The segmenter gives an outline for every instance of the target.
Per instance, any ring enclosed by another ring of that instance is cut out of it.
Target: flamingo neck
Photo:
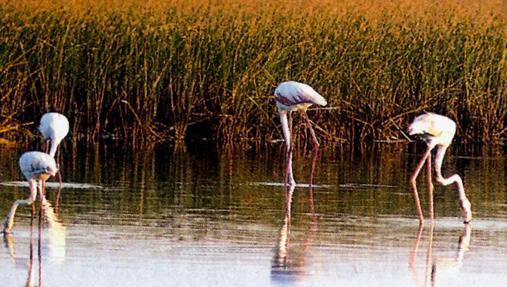
[[[435,169],[435,170],[437,177],[442,177],[441,169],[443,161],[446,151],[447,148],[443,146],[438,146],[434,161]]]
[[[50,150],[49,155],[54,158],[56,154],[57,149],[59,142],[55,140],[51,140],[51,146]]]
[[[34,178],[33,178],[29,180],[30,196],[31,200],[34,201],[35,201],[37,194],[38,181]]]
[[[282,126],[282,130],[285,142],[288,149],[290,148],[291,144],[291,137],[288,122],[287,115],[287,111],[283,111],[285,112],[280,112],[280,121]]]
[[[464,200],[466,199],[463,182],[460,176],[456,174],[448,178],[444,178],[442,174],[441,169],[443,161],[447,148],[447,146],[438,145],[436,154],[435,159],[435,167],[436,177],[437,181],[444,185],[447,185],[455,182],[457,185],[458,189],[458,193],[460,200]]]

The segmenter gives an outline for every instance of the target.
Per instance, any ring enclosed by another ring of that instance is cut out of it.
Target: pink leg
[[[289,132],[290,142],[290,148],[291,154],[294,148],[294,142],[293,129],[292,116],[292,112],[289,112],[288,115],[288,120],[289,128],[290,134]]]
[[[426,160],[430,155],[431,153],[431,149],[432,148],[428,147],[424,155],[418,164],[413,174],[410,179],[413,195],[415,201],[417,213],[419,218],[420,224],[423,224],[424,220],[417,189],[416,184],[416,180],[420,171]]]
[[[57,166],[58,172],[57,170],[59,185],[60,189],[62,187],[62,183],[61,166],[60,154],[57,150],[56,160],[57,158]]]
[[[431,156],[431,152],[426,160],[427,164],[427,172],[428,188],[429,208],[430,220],[433,221],[434,217],[434,206],[433,195],[434,187],[432,181],[432,169]]]
[[[285,184],[295,185],[295,181],[293,176],[292,163],[292,156],[294,148],[293,139],[292,119],[292,115],[291,112],[288,112],[288,127],[289,131],[288,138],[286,146],[287,150],[287,158],[286,171]]]
[[[303,113],[308,127],[310,131],[312,138],[312,140],[314,148],[318,148],[320,144],[319,143],[315,133],[312,127],[312,124],[306,112],[306,111]]]
[[[63,184],[62,183],[62,178],[60,170],[60,166],[61,165],[57,164],[58,171],[57,172],[58,176],[59,186],[61,188]]]
[[[292,141],[291,137],[292,131],[292,120],[291,113],[287,111],[280,111],[280,120],[282,128],[283,135],[286,146],[286,167],[284,183],[286,187],[289,184],[295,184],[292,172]]]

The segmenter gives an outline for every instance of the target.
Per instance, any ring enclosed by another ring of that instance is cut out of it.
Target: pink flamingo
[[[435,165],[436,181],[445,186],[453,183],[457,183],[460,205],[464,213],[464,223],[466,224],[472,220],[471,204],[466,195],[461,177],[457,173],[447,178],[442,177],[441,168],[445,153],[452,141],[456,130],[456,125],[454,121],[444,116],[432,113],[425,113],[415,118],[413,122],[409,125],[408,130],[409,135],[417,135],[427,144],[427,150],[418,164],[410,180],[412,186],[413,194],[420,223],[423,224],[423,216],[416,186],[416,179],[426,160],[430,169],[431,167],[431,151],[436,147]],[[431,179],[430,182],[430,219],[433,219],[433,209],[432,190]]]
[[[295,185],[296,183],[293,176],[292,169],[292,152],[293,148],[292,141],[292,117],[291,113],[294,111],[301,111],[306,121],[307,126],[310,131],[314,148],[318,148],[319,144],[311,123],[306,111],[310,106],[315,105],[325,106],[327,103],[326,99],[323,97],[311,87],[306,84],[294,81],[287,81],[279,84],[275,90],[274,95],[281,122],[284,139],[286,144],[287,153],[287,162],[285,182],[286,184]]]
[[[4,220],[3,225],[3,230],[4,234],[10,234],[14,223],[14,218],[18,205],[22,204],[25,205],[31,205],[36,199],[38,188],[41,200],[42,201],[44,199],[43,184],[50,176],[54,176],[58,171],[54,158],[44,152],[32,151],[31,152],[27,152],[22,155],[19,160],[19,165],[23,174],[29,183],[30,192],[30,196],[24,200],[20,199],[15,201],[9,213]]]

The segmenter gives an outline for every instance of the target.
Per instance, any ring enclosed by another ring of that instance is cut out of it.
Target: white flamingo
[[[427,146],[427,150],[418,164],[410,180],[412,187],[416,207],[420,222],[423,223],[423,216],[416,186],[416,179],[425,161],[428,163],[428,168],[431,168],[431,151],[436,147],[435,165],[436,181],[442,185],[446,186],[452,183],[456,183],[458,188],[458,194],[461,207],[464,213],[464,222],[467,223],[471,221],[472,217],[471,204],[466,195],[461,177],[457,173],[447,178],[442,177],[441,168],[445,153],[452,141],[456,130],[456,125],[454,121],[444,116],[432,113],[425,113],[415,118],[413,122],[409,125],[408,130],[409,135],[416,135],[422,138],[425,142]],[[432,185],[430,179],[430,218],[433,219]]]
[[[6,235],[10,233],[14,224],[14,218],[18,205],[22,204],[25,205],[31,205],[36,199],[38,188],[41,201],[44,197],[43,190],[43,184],[50,176],[54,176],[58,171],[54,158],[46,153],[35,151],[27,152],[22,155],[19,160],[19,164],[21,171],[29,183],[30,195],[27,199],[20,199],[15,201],[9,213],[4,220],[3,225],[3,231]]]
[[[38,128],[41,133],[46,141],[45,151],[47,154],[49,149],[49,155],[57,159],[57,167],[60,168],[60,164],[58,158],[56,154],[58,146],[68,133],[69,131],[69,122],[67,118],[63,115],[59,113],[54,112],[50,112],[45,114],[41,117],[40,124]],[[58,178],[60,186],[62,185],[62,181],[60,172],[58,172]]]
[[[298,111],[302,112],[312,137],[312,141],[315,148],[318,148],[319,144],[311,123],[306,111],[311,105],[318,105],[323,106],[327,105],[327,100],[323,97],[311,87],[306,84],[294,81],[287,81],[279,84],[275,90],[274,95],[281,122],[283,134],[287,150],[287,157],[286,178],[285,183],[292,185],[296,184],[293,176],[292,169],[292,118],[291,112]]]

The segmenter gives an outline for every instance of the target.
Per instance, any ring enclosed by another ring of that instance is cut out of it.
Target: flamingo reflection
[[[66,228],[61,221],[58,214],[55,210],[51,203],[44,198],[42,203],[43,205],[43,212],[44,224],[42,224],[45,228],[48,241],[46,245],[47,249],[47,256],[52,262],[61,263],[64,261],[66,253]]]
[[[27,278],[24,286],[30,287],[33,286],[33,282],[34,264],[33,265],[34,257],[35,244],[34,233],[34,225],[35,211],[35,207],[36,206],[32,205],[32,212],[30,221],[29,236],[29,250],[28,261],[26,264],[22,264],[24,269],[25,265],[27,269]],[[4,244],[8,249],[14,264],[18,265],[19,258],[16,254],[14,241],[13,237],[11,233],[4,233]],[[41,242],[39,239],[37,248],[38,252],[38,265],[39,275],[38,286],[42,286],[42,280],[41,276],[42,268],[42,257],[40,252],[41,250]],[[41,234],[41,227],[39,224],[39,237]]]
[[[55,262],[62,262],[65,257],[66,228],[61,222],[55,210],[48,200],[44,196],[39,210],[38,229],[37,251],[38,277],[38,286],[42,286],[42,258],[43,256]],[[29,253],[27,266],[28,272],[25,286],[34,286],[34,265],[35,241],[34,230],[35,206],[32,204],[32,214],[30,222],[29,241]],[[17,264],[21,257],[16,254],[15,243],[11,233],[4,233],[4,243],[10,254],[14,264]],[[47,240],[44,240],[43,232],[43,227],[46,227],[46,231],[44,234],[47,235]]]
[[[288,200],[286,204],[286,208],[285,213],[284,222],[280,231],[280,235],[277,243],[276,250],[273,262],[272,269],[272,274],[285,274],[289,268],[289,258],[288,253],[290,237],[291,214],[291,210],[292,196],[296,185],[290,185],[288,193]]]
[[[459,238],[458,249],[455,257],[452,258],[440,257],[435,258],[432,267],[431,274],[432,282],[437,282],[437,275],[445,271],[458,270],[462,268],[465,253],[469,249],[471,237],[472,229],[470,224],[465,226],[461,236]]]
[[[437,274],[448,271],[459,271],[463,264],[464,256],[469,247],[471,238],[472,231],[471,224],[466,224],[459,238],[456,256],[452,257],[433,257],[433,241],[434,225],[431,223],[428,231],[428,245],[426,253],[424,272],[424,286],[429,286],[429,282],[431,282],[431,286],[437,286]],[[415,242],[409,258],[409,269],[413,276],[416,286],[420,286],[420,280],[417,273],[415,263],[423,231],[423,225],[420,225],[417,233]]]
[[[285,213],[284,219],[276,245],[271,270],[271,279],[280,283],[289,283],[300,280],[306,274],[305,270],[306,262],[305,254],[307,249],[315,239],[317,228],[317,218],[314,205],[313,196],[313,178],[317,157],[317,151],[315,148],[313,156],[312,165],[309,188],[309,197],[311,212],[311,221],[309,229],[305,232],[303,242],[297,247],[290,243],[291,239],[291,218],[292,220],[291,209],[293,196],[296,185],[289,185],[286,190]]]

